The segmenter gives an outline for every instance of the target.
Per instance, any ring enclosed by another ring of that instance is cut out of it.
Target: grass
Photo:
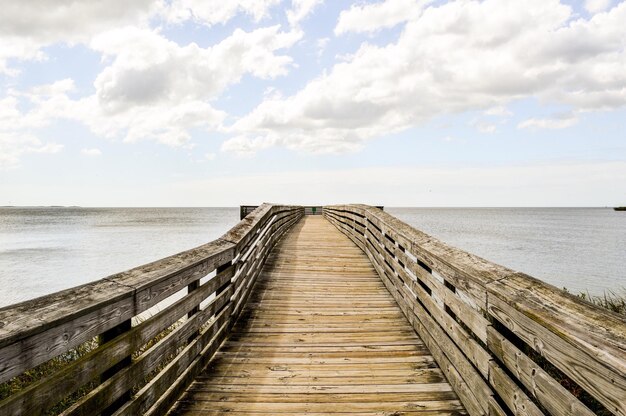
[[[622,295],[619,295],[614,292],[605,292],[605,294],[600,296],[593,296],[588,293],[580,293],[578,296],[583,299],[588,301],[595,305],[599,306],[622,315],[626,316],[626,294]]]
[[[0,384],[0,401],[26,388],[30,385],[51,375],[60,370],[72,362],[95,350],[99,347],[99,338],[96,337],[91,340],[54,358]],[[82,386],[73,393],[62,399],[45,412],[45,415],[56,415],[67,409],[96,387],[100,382],[99,378]],[[182,324],[182,321],[178,321],[161,332],[138,350],[134,352],[132,356],[134,360],[138,359],[141,355],[151,348]],[[160,364],[149,374],[141,380],[139,384],[133,388],[132,392],[136,393],[140,387],[146,384],[176,356],[175,354],[164,358]],[[146,319],[144,317],[139,323]]]
[[[82,344],[76,348],[70,350],[65,353],[46,362],[36,366],[29,370],[0,384],[0,401],[20,391],[35,382],[53,374],[66,366],[70,363],[87,354],[98,347],[98,342],[97,337]],[[75,392],[61,400],[46,412],[46,414],[57,414],[66,409],[77,400],[89,391],[95,387],[94,381],[80,388]]]

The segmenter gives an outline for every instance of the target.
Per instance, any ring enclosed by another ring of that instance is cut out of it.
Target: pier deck
[[[173,415],[246,414],[349,414],[354,415],[465,414],[463,407],[427,348],[410,325],[364,253],[322,216],[306,216],[300,220],[274,248],[267,261],[241,317],[209,365],[190,386],[171,411]]]

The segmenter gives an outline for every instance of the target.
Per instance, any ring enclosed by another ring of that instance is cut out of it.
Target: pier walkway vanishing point
[[[300,414],[387,415],[626,415],[626,319],[531,277],[503,267],[447,245],[411,227],[374,206],[354,205],[308,207],[265,204],[242,213],[248,215],[221,238],[196,248],[87,284],[0,309],[0,415],[123,415]]]

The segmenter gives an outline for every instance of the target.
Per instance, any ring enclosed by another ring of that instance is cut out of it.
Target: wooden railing
[[[323,206],[303,206],[304,211],[304,215],[322,215]],[[240,219],[244,219],[247,215],[254,211],[258,206],[254,205],[240,205]]]
[[[626,415],[626,321],[621,316],[595,306],[552,286],[531,277],[505,268],[444,244],[378,209],[363,205],[325,206],[324,215],[366,253],[387,287],[442,369],[468,411],[472,415],[542,415],[582,415],[603,414]]]
[[[302,207],[280,206],[263,204],[221,238],[197,248],[88,284],[15,305],[0,309],[0,383],[6,388],[17,377],[32,377],[37,380],[0,401],[0,415],[41,415],[73,395],[78,395],[67,408],[60,410],[67,415],[115,414],[119,415],[164,414],[178,396],[206,364],[219,346],[240,312],[269,252],[275,243],[304,213]],[[41,377],[42,368],[56,368],[49,363],[65,361],[56,371]],[[75,360],[76,350],[92,345]]]

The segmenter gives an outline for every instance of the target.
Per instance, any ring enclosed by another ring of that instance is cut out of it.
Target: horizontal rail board
[[[271,253],[262,268],[259,280],[245,303],[244,311],[227,339],[208,366],[180,398],[171,412],[172,416],[221,413],[245,409],[245,414],[274,415],[278,411],[290,412],[298,407],[309,412],[309,406],[326,405],[317,409],[332,413],[343,410],[354,410],[367,403],[368,412],[402,414],[408,409],[424,411],[419,401],[428,402],[427,408],[464,415],[463,407],[431,355],[401,312],[398,305],[386,290],[366,256],[326,220],[318,216],[309,216],[298,223]],[[358,292],[361,286],[370,287],[367,295]],[[318,292],[321,287],[331,288],[328,294]],[[298,284],[300,291],[292,291],[292,284]],[[343,253],[341,257],[333,256],[337,249]],[[313,269],[313,277],[307,273]]]
[[[39,371],[37,366],[59,358],[87,342],[99,341],[91,350],[0,401],[0,414],[23,415],[40,415],[82,387],[90,389],[62,413],[66,415],[89,415],[101,413],[134,414],[162,414],[208,361],[232,327],[271,248],[304,213],[303,207],[263,204],[255,209],[234,227],[218,239],[193,249],[84,285],[0,309],[0,384],[27,371]],[[129,393],[134,389],[138,389],[134,396]]]
[[[470,414],[541,414],[545,411],[553,415],[594,414],[586,404],[592,405],[601,413],[604,409],[615,415],[626,416],[626,321],[623,317],[598,307],[529,276],[508,269],[447,245],[376,208],[364,205],[338,205],[324,207],[324,215],[342,232],[352,239],[369,257],[381,278],[436,359]],[[584,403],[560,384],[560,378],[566,378],[593,400]]]

